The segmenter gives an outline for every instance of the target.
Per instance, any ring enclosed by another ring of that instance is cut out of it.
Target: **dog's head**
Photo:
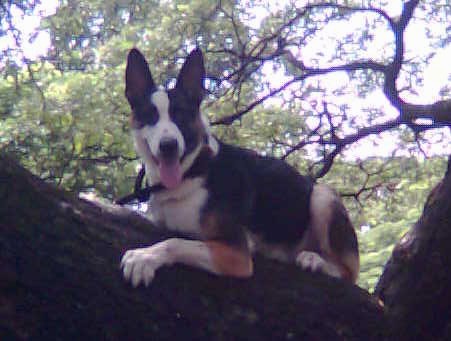
[[[132,49],[128,55],[125,78],[126,84],[125,94],[132,109],[132,116],[131,123],[138,154],[142,157],[146,165],[146,172],[153,184],[159,181],[167,188],[175,188],[181,183],[183,174],[191,165],[208,137],[208,127],[206,121],[201,117],[199,109],[204,93],[203,83],[205,71],[201,49],[196,49],[189,54],[177,78],[175,87],[169,91],[155,85],[145,57],[136,49]]]

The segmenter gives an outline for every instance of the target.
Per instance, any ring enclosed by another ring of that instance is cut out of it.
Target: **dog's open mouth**
[[[160,175],[160,179],[162,183],[166,188],[171,189],[175,188],[181,183],[183,174],[182,173],[182,169],[179,158],[164,159],[160,159],[152,156],[155,162],[158,167]]]

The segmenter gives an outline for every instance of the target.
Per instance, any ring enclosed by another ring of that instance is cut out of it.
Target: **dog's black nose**
[[[160,154],[162,158],[167,159],[171,159],[175,158],[178,154],[178,143],[176,139],[174,138],[164,138],[160,141],[159,148]]]

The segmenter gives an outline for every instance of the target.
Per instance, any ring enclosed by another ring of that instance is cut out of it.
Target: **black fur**
[[[275,243],[294,244],[300,241],[309,222],[309,216],[310,197],[313,187],[313,182],[308,178],[301,175],[293,168],[281,160],[273,158],[260,156],[249,150],[221,143],[218,155],[210,163],[207,175],[206,187],[209,192],[209,198],[204,211],[220,211],[233,216],[235,220],[233,226],[241,230],[244,225],[252,232],[261,236],[264,240]],[[235,237],[240,231],[230,231]],[[225,229],[230,229],[232,225],[228,225]]]

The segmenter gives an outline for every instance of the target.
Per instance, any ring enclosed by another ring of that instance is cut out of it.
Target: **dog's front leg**
[[[215,274],[232,276],[237,277],[248,277],[252,275],[253,269],[252,260],[248,252],[230,246],[225,243],[217,241],[205,241],[189,240],[177,238],[171,238],[153,245],[149,247],[136,249],[127,251],[122,258],[121,265],[125,279],[130,281],[134,287],[138,286],[142,281],[147,287],[152,280],[157,269],[165,265],[171,265],[177,263],[197,267]]]

